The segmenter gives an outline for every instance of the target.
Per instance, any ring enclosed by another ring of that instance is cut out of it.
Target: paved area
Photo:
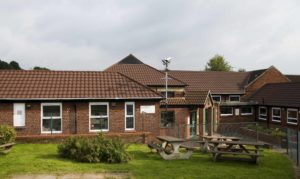
[[[125,173],[87,173],[83,174],[68,174],[60,175],[42,174],[35,174],[19,175],[15,175],[10,178],[13,179],[109,179],[123,179],[132,178],[129,174]]]

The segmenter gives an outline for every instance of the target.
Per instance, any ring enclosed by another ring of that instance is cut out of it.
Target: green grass
[[[60,158],[57,154],[57,144],[17,144],[8,155],[0,155],[0,178],[6,178],[15,174],[46,174],[83,173],[114,172],[128,172],[136,178],[224,178],[273,178],[295,178],[292,164],[286,157],[270,150],[264,150],[263,155],[265,156],[261,158],[259,165],[236,161],[221,161],[213,163],[211,155],[198,152],[193,154],[189,160],[163,161],[158,154],[150,152],[146,145],[135,144],[131,145],[128,149],[133,157],[133,160],[126,164],[101,164],[79,163],[66,159]]]

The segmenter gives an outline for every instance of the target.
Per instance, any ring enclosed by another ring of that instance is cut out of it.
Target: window
[[[169,91],[167,93],[168,96],[167,97],[170,98],[175,97],[175,92]],[[162,94],[161,95],[164,97],[166,97],[166,93],[165,91],[160,93]]]
[[[96,102],[94,103],[90,103],[89,111],[90,119],[90,131],[94,132],[103,131],[108,131],[109,129],[109,103],[103,102]]]
[[[232,116],[233,114],[233,107],[220,107],[221,116]]]
[[[259,119],[262,120],[267,120],[267,108],[265,107],[259,107]]]
[[[287,122],[288,124],[292,124],[297,125],[298,123],[298,110],[296,109],[287,109]]]
[[[281,109],[279,108],[272,108],[272,121],[279,122],[281,122]]]
[[[232,102],[240,102],[240,95],[230,95],[229,97],[229,101]]]
[[[134,102],[126,102],[125,105],[125,130],[134,130],[135,126],[135,107]]]
[[[173,127],[175,120],[175,112],[173,111],[161,111],[161,119],[160,123],[161,127],[165,128],[169,128]]]
[[[42,107],[41,111],[42,121],[41,119],[42,125],[41,132],[44,133],[61,133],[62,131],[62,104],[60,103],[42,103],[41,107]]]
[[[14,103],[13,119],[13,123],[14,127],[24,127],[25,125],[25,103]]]
[[[221,95],[212,95],[212,99],[216,102],[221,102]]]
[[[243,106],[245,107],[241,107],[241,115],[252,115],[253,113],[253,108],[248,106]]]

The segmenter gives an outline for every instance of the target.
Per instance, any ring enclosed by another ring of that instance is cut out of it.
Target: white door
[[[14,126],[18,127],[23,126],[25,126],[25,104],[23,103],[14,103]]]

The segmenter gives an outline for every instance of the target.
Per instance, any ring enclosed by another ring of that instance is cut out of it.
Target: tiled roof
[[[249,71],[249,76],[247,84],[248,82],[248,84],[255,80],[256,79],[268,69],[262,69],[260,70]]]
[[[0,72],[0,99],[114,99],[118,98],[123,99],[130,99],[161,98],[160,95],[148,88],[118,73],[110,72],[99,72],[77,71],[24,71],[4,70]]]
[[[188,87],[187,85],[187,90],[193,91],[198,90],[210,90],[212,94],[240,94],[244,93],[244,87],[247,83],[249,73],[247,72],[230,72],[210,71],[170,71],[169,73],[173,76],[189,85]]]
[[[121,73],[130,78],[142,84],[149,86],[164,86],[166,81],[162,78],[165,78],[165,73],[158,70],[150,66],[143,63],[135,57],[134,56],[130,54],[130,55],[126,57],[117,63],[106,69],[105,71],[110,71],[117,72]],[[169,77],[172,78],[167,83],[171,86],[186,86],[186,84],[181,81],[178,80],[173,77]]]
[[[181,97],[169,98],[167,99],[168,105],[204,105],[209,94],[209,91],[187,91],[185,97]],[[166,100],[162,100],[161,103],[161,105],[165,105],[166,104]]]
[[[290,79],[291,82],[300,82],[300,75],[284,75],[289,79]]]
[[[270,105],[277,106],[298,107],[300,107],[300,83],[274,83],[272,84],[267,84],[265,85],[252,95],[249,99],[251,101],[257,102],[260,104]]]

